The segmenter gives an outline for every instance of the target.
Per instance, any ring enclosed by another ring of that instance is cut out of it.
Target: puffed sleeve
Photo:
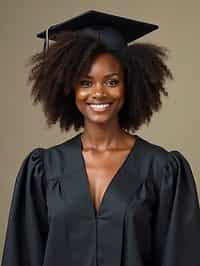
[[[42,266],[44,257],[46,238],[47,240],[48,229],[47,210],[45,196],[45,182],[44,178],[45,174],[44,166],[42,156],[43,148],[36,148],[25,158],[18,172],[15,182],[10,209],[5,240],[2,261],[2,266]]]
[[[154,237],[154,250],[155,266],[200,266],[200,212],[199,203],[196,185],[190,165],[184,156],[179,151],[171,151],[169,154],[169,159],[164,168],[163,175],[160,181],[158,207],[158,209],[154,223],[155,232]]]

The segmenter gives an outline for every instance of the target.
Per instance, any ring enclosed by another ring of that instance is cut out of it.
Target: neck
[[[85,147],[105,149],[109,147],[115,147],[119,144],[120,140],[124,137],[125,133],[119,126],[119,122],[102,124],[98,123],[93,123],[85,122],[84,131],[82,135],[82,140],[84,144]]]

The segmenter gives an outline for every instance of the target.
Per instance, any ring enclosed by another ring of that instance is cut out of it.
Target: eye
[[[87,88],[92,86],[92,82],[89,80],[85,80],[87,79],[83,80],[80,80],[79,85],[82,87]]]
[[[118,85],[120,81],[121,80],[115,79],[110,79],[106,81],[106,85],[111,86],[109,87],[114,87]]]

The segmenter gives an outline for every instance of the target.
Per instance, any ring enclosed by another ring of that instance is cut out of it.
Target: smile
[[[108,109],[110,107],[111,103],[108,103],[104,104],[89,104],[90,107],[95,111],[104,111]]]

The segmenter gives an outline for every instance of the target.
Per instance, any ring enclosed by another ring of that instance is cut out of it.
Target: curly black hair
[[[99,54],[108,52],[115,56],[121,64],[124,70],[125,94],[125,101],[118,115],[120,128],[133,132],[138,129],[144,123],[149,124],[153,112],[158,111],[162,105],[161,98],[161,93],[165,96],[169,96],[164,86],[166,79],[173,79],[173,75],[165,62],[168,56],[168,50],[164,47],[149,43],[134,43],[126,47],[119,52],[112,52],[101,42],[93,37],[89,36],[83,36],[76,32],[68,32],[59,36],[56,41],[51,43],[47,52],[42,51],[34,55],[30,59],[29,64],[32,66],[28,77],[28,81],[33,83],[31,91],[31,97],[33,97],[33,104],[40,102],[42,103],[43,111],[47,119],[47,124],[49,128],[58,121],[59,121],[61,131],[68,131],[73,125],[75,132],[84,126],[84,118],[76,106],[75,99],[75,86],[82,75],[87,73],[92,62]]]

